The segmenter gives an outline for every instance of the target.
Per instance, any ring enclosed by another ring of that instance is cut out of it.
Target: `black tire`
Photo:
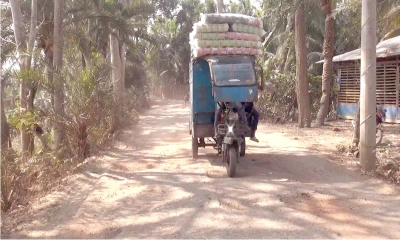
[[[241,144],[241,146],[240,157],[244,157],[245,156],[246,142],[244,137],[243,140]]]
[[[383,133],[382,129],[378,128],[376,130],[376,145],[379,145],[381,142],[383,137]]]
[[[195,160],[198,156],[198,142],[197,138],[192,137],[192,156]]]
[[[227,173],[228,176],[230,177],[234,177],[236,172],[237,162],[237,148],[233,146],[230,146],[228,150],[228,157],[226,165]]]

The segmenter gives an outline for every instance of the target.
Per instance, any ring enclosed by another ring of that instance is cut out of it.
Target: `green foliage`
[[[42,71],[38,69],[24,69],[22,70],[14,71],[13,77],[16,79],[24,81],[29,84],[35,83],[37,81],[44,81],[44,76]]]
[[[31,126],[37,123],[37,115],[32,111],[21,111],[17,108],[9,111],[8,111],[7,115],[8,123],[13,127],[14,127],[19,130],[23,129],[31,132],[30,127]],[[19,105],[18,103],[17,106]]]
[[[200,14],[210,10],[216,5],[211,1],[206,1],[204,4],[195,0],[179,0],[170,12],[174,12],[173,9],[178,13],[172,16],[164,15],[157,16],[151,28],[151,35],[157,40],[154,44],[150,44],[147,49],[146,55],[147,70],[153,73],[150,75],[154,76],[153,81],[159,81],[155,78],[163,73],[162,81],[170,85],[183,84],[188,78],[188,74],[189,70],[188,65],[190,61],[190,55],[189,34],[192,30],[193,24],[200,19]]]
[[[284,73],[280,73],[274,69],[273,63],[269,62],[266,69],[264,69],[264,77],[266,80],[267,87],[264,92],[260,92],[259,102],[258,102],[257,106],[260,112],[269,117],[283,117],[287,119],[290,117],[292,112],[297,104],[296,102],[295,81],[295,74],[290,72]]]
[[[251,16],[255,16],[256,14],[256,7],[252,4],[250,0],[240,0],[238,1],[230,1],[230,2],[227,7],[227,12],[235,13],[239,13]]]
[[[90,66],[83,68],[72,53],[70,56],[66,56],[68,64],[68,68],[64,68],[63,75],[65,82],[65,115],[61,116],[53,115],[54,121],[61,122],[66,131],[68,142],[71,147],[73,156],[79,159],[87,157],[90,149],[89,144],[90,139],[94,145],[105,140],[106,134],[102,133],[109,133],[111,124],[110,120],[115,108],[119,108],[114,103],[113,99],[112,86],[111,82],[106,78],[104,73],[106,66],[103,58],[99,56],[93,58]],[[96,132],[97,129],[102,129],[101,133]]]
[[[296,110],[297,106],[296,89],[296,81],[295,83],[296,76],[295,71],[278,72],[272,59],[264,65],[264,76],[267,86],[264,92],[261,92],[257,106],[261,113],[262,113],[269,118],[280,118],[287,121],[293,121],[297,118],[297,114]],[[319,75],[308,74],[309,89],[311,104],[312,117],[315,118],[318,110],[321,96],[321,91],[322,77]],[[334,95],[331,97],[334,99]]]
[[[314,75],[308,74],[309,90],[310,95],[311,107],[312,118],[315,119],[316,119],[318,110],[319,110],[320,105],[320,101],[322,94],[322,90],[321,92],[322,86],[322,76],[320,75]]]
[[[20,154],[11,149],[6,151],[2,149],[1,156],[1,208],[2,212],[4,212],[18,206],[27,204],[32,197],[39,193],[50,190],[54,186],[59,183],[60,178],[70,175],[77,165],[70,162],[59,160],[51,153],[36,155],[27,161],[22,159]]]

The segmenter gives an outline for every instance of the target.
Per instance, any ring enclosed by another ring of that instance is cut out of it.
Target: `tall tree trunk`
[[[50,90],[49,88],[50,93],[50,97],[51,107],[54,108],[54,89],[53,72],[53,57],[51,56],[46,56],[44,60],[45,64],[45,73],[50,86]]]
[[[323,48],[324,60],[322,79],[322,94],[320,104],[320,108],[318,113],[317,120],[318,126],[323,126],[327,115],[329,112],[329,107],[331,86],[331,82],[333,75],[332,73],[333,69],[333,65],[334,41],[335,30],[334,27],[335,20],[332,14],[332,0],[321,0],[321,4],[322,8],[327,15],[325,22],[325,32]]]
[[[37,18],[38,20],[37,13],[37,0],[32,0],[31,5],[31,12],[30,31],[28,43],[27,47],[28,53],[27,68],[31,70],[32,60],[33,56],[34,44],[36,40],[36,36]],[[27,105],[27,111],[29,111],[33,112],[34,110],[34,99],[36,94],[37,88],[35,82],[30,82],[27,87],[28,88]],[[31,155],[33,153],[35,144],[34,143],[34,134],[30,133],[29,136],[29,151]],[[32,131],[32,126],[31,129]]]
[[[120,53],[121,65],[122,77],[124,86],[123,88],[125,94],[125,87],[126,71],[126,54],[125,56],[126,50],[126,44],[124,43],[120,43]]]
[[[53,58],[53,65],[54,73],[53,77],[54,85],[54,108],[56,114],[62,116],[64,113],[64,84],[63,79],[61,74],[63,54],[63,26],[64,0],[54,0],[54,35]],[[64,141],[64,133],[63,129],[57,121],[54,126],[54,148],[58,150]]]
[[[110,37],[110,46],[111,62],[112,70],[111,72],[114,92],[116,103],[120,105],[121,107],[124,103],[124,96],[125,86],[123,76],[123,66],[122,66],[120,46],[119,42],[117,38],[111,34]]]
[[[4,94],[3,95],[4,85],[4,79],[1,79],[1,100],[0,104],[1,112],[1,148],[2,150],[11,148],[11,142],[9,125],[7,121],[5,112],[3,100]]]
[[[306,33],[306,17],[304,9],[304,5],[303,1],[299,0],[295,0],[295,6],[297,7],[295,15],[295,38],[296,60],[296,88],[298,107],[299,111],[298,126],[299,128],[303,128],[305,123],[307,127],[311,127],[311,111],[310,98],[308,90],[307,65]]]
[[[17,49],[19,55],[20,69],[21,71],[28,70],[30,66],[31,54],[36,33],[37,7],[36,1],[32,1],[32,7],[31,28],[29,40],[29,48],[28,48],[25,35],[25,31],[23,25],[23,21],[20,4],[19,0],[10,1],[10,5],[12,14],[14,33]],[[22,126],[21,133],[21,152],[25,158],[26,156],[32,155],[34,147],[33,138],[35,137],[27,131],[29,126]],[[28,109],[28,105],[27,100],[28,100],[29,90],[26,82],[21,78],[20,85],[20,110],[22,114],[33,109]]]
[[[294,55],[293,52],[295,52],[295,47],[293,43],[294,41],[294,35],[293,33],[289,33],[288,35],[288,39],[286,40],[288,45],[287,46],[287,50],[285,58],[283,64],[283,72],[288,72],[292,70],[290,69],[292,65],[293,59],[294,58],[296,58],[292,56]]]
[[[223,13],[224,11],[224,5],[223,0],[216,0],[217,13]]]
[[[287,23],[285,32],[286,32],[288,36],[284,41],[282,45],[283,46],[282,48],[281,55],[283,59],[282,60],[279,66],[279,71],[282,72],[286,69],[286,66],[288,62],[287,59],[289,59],[290,53],[291,52],[290,50],[292,46],[292,33],[293,31],[291,27],[293,25],[294,19],[294,15],[292,14],[288,14],[287,19]]]
[[[31,67],[32,60],[34,45],[36,37],[36,33],[37,21],[38,17],[37,16],[37,0],[32,0],[31,3],[31,14],[30,29],[30,33],[27,47],[29,55],[28,56],[28,62],[27,62],[29,70]]]
[[[92,58],[91,53],[90,39],[89,39],[85,36],[89,36],[90,35],[91,25],[91,21],[89,18],[88,23],[88,24],[86,32],[83,33],[85,34],[80,34],[79,30],[78,21],[73,21],[73,25],[74,27],[78,32],[77,31],[78,37],[78,42],[79,48],[81,52],[82,58],[82,63],[83,67],[85,67],[89,66]]]
[[[53,70],[53,53],[54,31],[53,12],[49,9],[54,9],[54,5],[46,6],[46,8],[41,10],[39,16],[40,18],[38,19],[41,23],[38,28],[39,38],[39,47],[43,50],[44,54],[45,66],[45,73],[47,77],[50,89],[49,89],[51,101],[51,105],[54,110],[54,93]],[[51,127],[53,128],[53,123],[51,123]]]

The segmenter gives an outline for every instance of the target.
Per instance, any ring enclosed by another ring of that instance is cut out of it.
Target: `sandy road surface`
[[[188,111],[180,101],[165,103],[156,102],[150,111],[140,119],[139,126],[123,131],[109,153],[92,161],[79,173],[73,176],[66,184],[33,205],[23,221],[12,232],[1,237],[68,238],[400,238],[400,197],[399,190],[390,185],[335,164],[302,147],[302,143],[280,133],[268,131],[268,126],[261,124],[258,133],[260,143],[248,142],[247,155],[239,164],[236,178],[227,178],[225,169],[213,149],[199,149],[200,159],[195,161],[191,159],[191,143],[188,131]]]

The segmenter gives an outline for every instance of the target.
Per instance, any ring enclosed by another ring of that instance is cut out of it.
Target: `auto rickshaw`
[[[197,158],[200,147],[204,148],[208,146],[212,147],[218,151],[226,167],[228,176],[234,178],[236,171],[236,167],[240,157],[245,155],[246,142],[244,137],[250,137],[250,132],[246,132],[246,127],[247,123],[240,122],[239,113],[242,102],[256,102],[258,99],[258,90],[262,90],[264,84],[263,82],[262,69],[260,68],[261,78],[260,85],[257,81],[257,73],[256,69],[255,56],[247,55],[210,55],[202,57],[191,59],[189,68],[190,74],[190,109],[189,132],[192,137],[192,152],[193,158]],[[217,106],[222,103],[225,105],[217,125],[218,138],[215,136],[214,127],[215,114]]]

